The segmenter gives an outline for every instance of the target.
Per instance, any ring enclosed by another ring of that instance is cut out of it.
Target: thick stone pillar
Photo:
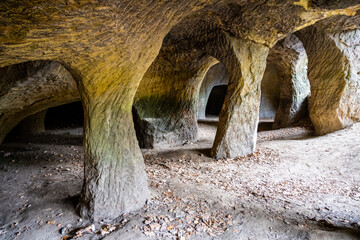
[[[47,61],[33,61],[0,68],[0,144],[7,134],[19,123],[25,118],[43,110],[53,107],[80,100],[80,96],[77,87],[76,83],[72,76],[60,63]]]
[[[300,40],[294,35],[291,34],[275,45],[269,52],[268,62],[270,62],[276,68],[280,84],[280,103],[274,121],[273,128],[282,128],[290,126],[306,116],[307,112],[307,98],[310,94],[310,84],[307,75],[307,69],[308,61],[306,52]]]
[[[218,63],[210,68],[203,79],[199,93],[198,102],[198,119],[205,119],[206,108],[209,97],[212,90],[214,86],[223,85],[227,85],[229,81],[229,76],[225,66],[223,63]]]
[[[214,143],[211,152],[212,156],[216,158],[232,158],[249,154],[254,151],[256,144],[257,130],[259,114],[261,81],[266,67],[266,61],[268,53],[268,48],[261,44],[257,44],[250,41],[236,39],[228,36],[229,43],[225,44],[229,49],[224,52],[220,61],[224,63],[227,68],[230,77],[228,89],[223,108],[220,114],[219,124]]]
[[[213,57],[205,56],[200,52],[195,50],[189,53],[176,52],[173,48],[169,48],[169,50],[165,47],[147,71],[143,78],[136,94],[134,103],[137,134],[141,147],[148,148],[153,148],[163,144],[179,144],[185,142],[189,142],[196,141],[198,136],[197,111],[198,94],[202,80],[209,68],[217,62]]]
[[[90,220],[113,219],[124,213],[141,208],[149,197],[149,193],[144,162],[136,137],[132,115],[132,105],[137,86],[147,66],[147,58],[137,62],[141,65],[127,66],[121,65],[127,63],[108,62],[98,63],[91,75],[85,76],[80,87],[84,111],[84,139],[85,161],[84,182],[78,209],[81,216]]]
[[[315,128],[315,132],[320,135],[332,132],[348,126],[355,122],[360,120],[360,84],[359,80],[360,64],[359,46],[360,44],[360,30],[356,30],[337,33],[326,32],[316,27],[311,27],[300,32],[299,36],[303,43],[307,52],[309,60],[309,78],[311,86],[311,95],[309,103],[309,114],[312,122]]]
[[[16,128],[18,130],[19,134],[28,135],[39,134],[45,132],[45,118],[47,110],[44,110],[28,117],[22,120]]]

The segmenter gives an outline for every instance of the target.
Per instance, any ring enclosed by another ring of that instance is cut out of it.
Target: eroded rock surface
[[[75,81],[72,76],[60,63],[45,61],[35,61],[4,67],[0,69],[0,75],[1,79],[0,84],[0,143],[8,133],[12,129],[23,119],[38,112],[54,106],[60,105],[79,100],[80,96]]]
[[[0,23],[0,67],[36,60],[54,60],[62,63],[77,80],[84,109],[85,124],[84,128],[85,166],[85,177],[80,206],[82,216],[92,219],[114,218],[123,213],[140,207],[148,196],[147,184],[143,161],[135,134],[131,111],[136,92],[142,78],[158,54],[165,37],[174,26],[181,23],[174,31],[178,33],[170,40],[188,46],[184,41],[203,35],[202,41],[193,41],[190,51],[205,46],[207,54],[214,56],[225,64],[230,74],[229,94],[225,102],[226,110],[220,117],[220,122],[223,126],[218,132],[213,152],[216,157],[243,155],[253,151],[254,147],[258,110],[249,111],[258,100],[258,83],[263,73],[263,58],[268,48],[287,35],[328,17],[339,15],[354,15],[360,6],[357,0],[341,1],[318,1],[311,4],[294,4],[294,0],[280,1],[264,1],[228,0],[218,1],[210,0],[168,1],[118,1],[112,0],[96,1],[50,1],[46,0],[32,1],[13,0],[0,2]],[[214,46],[211,37],[220,33],[244,43],[244,49],[223,36]],[[11,124],[1,126],[2,135],[16,122],[11,120]],[[234,46],[237,57],[231,56]],[[15,108],[24,105],[13,102]],[[242,58],[243,64],[239,64],[237,58]],[[217,56],[210,54],[218,51]],[[43,110],[37,106],[37,111]],[[246,123],[240,127],[236,125]]]
[[[296,36],[291,34],[279,42],[270,50],[268,61],[273,64],[277,71],[280,84],[280,101],[273,126],[275,128],[281,128],[290,126],[306,116],[307,110],[307,98],[310,94],[310,84],[307,75],[307,68],[308,62],[307,55],[302,43]]]
[[[360,51],[360,31],[356,30],[343,32],[329,32],[319,27],[312,27],[300,32],[301,39],[303,42],[309,57],[309,78],[311,85],[311,97],[309,103],[309,112],[311,120],[314,125],[316,133],[320,135],[341,129],[352,124],[360,119],[360,97],[359,93]]]

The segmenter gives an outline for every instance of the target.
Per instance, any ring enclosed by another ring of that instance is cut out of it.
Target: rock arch
[[[0,108],[0,141],[19,123],[25,118],[35,114],[41,112],[50,107],[56,106],[79,100],[80,96],[75,81],[72,76],[60,63],[51,61],[33,61],[4,67],[0,69],[1,80]],[[27,119],[34,124],[39,125],[31,119]]]
[[[307,75],[307,69],[308,61],[306,52],[300,40],[294,35],[290,34],[284,39],[279,42],[270,50],[269,54],[268,61],[273,64],[277,72],[280,84],[280,101],[273,126],[275,128],[279,128],[288,127],[307,115],[307,98],[310,94],[310,84]]]
[[[320,135],[332,132],[343,128],[350,125],[354,122],[360,120],[360,99],[359,95],[360,87],[359,79],[360,65],[359,47],[360,41],[360,30],[353,30],[341,32],[329,32],[319,26],[314,26],[303,30],[298,34],[304,45],[309,58],[309,78],[311,86],[311,95],[309,103],[309,112],[311,120],[315,128],[316,133]]]
[[[201,84],[200,91],[199,89],[198,108],[198,119],[204,119],[206,118],[205,113],[206,108],[209,97],[211,91],[214,86],[223,85],[227,85],[229,81],[229,79],[227,71],[225,66],[221,63],[217,63],[217,64],[211,67],[206,74]]]
[[[220,117],[222,126],[218,131],[213,152],[214,157],[230,157],[251,152],[254,147],[253,135],[243,138],[235,133],[242,131],[233,123],[238,121],[238,112],[248,111],[247,118],[240,121],[255,121],[253,113],[246,106],[258,99],[258,79],[265,65],[263,57],[274,43],[288,34],[315,23],[315,22],[333,15],[354,15],[360,7],[357,1],[329,1],[312,4],[311,9],[293,5],[294,1],[277,2],[237,1],[192,0],[186,1],[113,1],[70,1],[50,2],[46,0],[32,1],[1,1],[0,8],[3,13],[0,23],[2,33],[0,37],[0,67],[36,60],[51,60],[61,62],[77,80],[84,111],[85,123],[84,129],[85,167],[85,178],[79,208],[81,216],[94,220],[117,217],[123,213],[140,208],[149,195],[143,161],[133,128],[132,111],[133,100],[142,77],[158,54],[165,36],[173,26],[189,16],[188,21],[193,25],[182,25],[186,29],[195,25],[202,27],[201,21],[211,23],[208,36],[217,28],[228,34],[218,41],[223,58],[216,57],[226,65],[230,73],[229,94],[225,101],[225,110]],[[235,69],[241,69],[242,81],[235,80],[235,76],[240,76]],[[235,139],[240,140],[241,148],[231,141]],[[254,128],[250,125],[249,132],[253,132]],[[10,128],[4,125],[1,129]]]
[[[180,53],[164,54],[164,56],[172,56],[173,63],[181,63],[189,68],[191,61],[188,57],[184,59],[178,57],[184,57],[183,52],[191,53],[195,52],[199,56],[213,57],[211,61],[212,66],[215,62],[214,57],[225,65],[229,73],[229,84],[228,91],[220,117],[220,122],[213,149],[212,154],[215,158],[228,157],[232,157],[249,154],[253,151],[255,147],[260,99],[260,82],[266,65],[267,51],[267,47],[260,45],[253,44],[249,41],[245,40],[237,39],[222,31],[214,31],[210,34],[199,30],[197,35],[190,39],[187,44],[182,43],[180,47]],[[135,99],[135,107],[139,108],[140,115],[156,116],[156,114],[151,115],[148,111],[154,109],[159,114],[166,113],[160,121],[159,125],[175,116],[176,120],[171,121],[176,124],[184,119],[185,125],[192,126],[197,126],[196,117],[197,100],[201,82],[210,65],[206,64],[201,64],[198,57],[190,56],[204,70],[198,75],[198,71],[184,70],[184,68],[180,68],[182,73],[187,73],[192,72],[191,77],[185,77],[176,72],[178,65],[172,67],[173,73],[164,77],[158,75],[149,77],[149,79],[143,80],[143,85],[139,87],[138,95]],[[168,97],[162,97],[161,101],[147,100],[153,98],[146,96],[146,92],[150,89],[155,89],[152,96],[161,96],[162,91],[165,89],[171,90],[174,85],[175,87],[174,93],[178,95],[177,99],[186,110],[177,111],[172,107],[180,105],[170,101]],[[187,84],[183,86],[176,91],[176,85],[178,81]],[[190,114],[184,117],[182,113],[191,113],[191,122],[186,120]],[[171,65],[166,65],[160,61],[154,63],[162,66],[166,66],[171,69]],[[190,103],[184,101],[186,95],[193,99]],[[172,131],[180,127],[173,124],[169,129]],[[171,44],[171,39],[177,37],[169,35],[169,41]],[[190,131],[197,132],[196,127]],[[182,139],[184,140],[194,140],[194,138]],[[197,79],[192,76],[200,76],[202,77]],[[161,107],[156,110],[156,104]],[[159,69],[159,67],[154,66],[153,69]],[[174,46],[168,49],[175,50]],[[187,89],[196,89],[191,92]],[[195,83],[195,88],[190,87]],[[148,105],[141,103],[145,101]],[[159,56],[163,57],[161,52]],[[170,108],[167,104],[170,102]],[[177,74],[176,78],[173,74]],[[160,83],[157,79],[161,79]],[[161,106],[165,106],[164,110]]]

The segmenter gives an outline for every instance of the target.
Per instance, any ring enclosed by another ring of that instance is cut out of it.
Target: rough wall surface
[[[277,108],[279,104],[279,97],[280,93],[279,86],[279,82],[278,78],[277,73],[273,65],[268,63],[265,70],[263,78],[261,81],[261,98],[259,114],[259,119],[262,120],[273,120],[275,117]]]
[[[80,96],[77,88],[76,83],[70,73],[60,64],[56,62],[42,61],[35,61],[4,67],[0,69],[0,126],[0,143],[8,133],[23,119],[47,108],[60,105],[79,100]]]
[[[275,128],[279,128],[288,127],[300,120],[302,118],[306,116],[307,112],[307,98],[310,94],[310,84],[307,75],[308,58],[304,47],[300,40],[296,36],[291,34],[276,44],[269,52],[269,60],[275,67],[278,74],[280,85],[280,101],[273,126]]]
[[[311,97],[309,103],[309,112],[311,120],[315,128],[316,133],[320,135],[341,129],[360,119],[360,110],[359,105],[360,101],[359,84],[360,60],[359,56],[360,34],[359,30],[348,31],[340,33],[327,32],[320,28],[314,26],[299,33],[308,54],[309,60],[309,78],[311,86]]]
[[[17,130],[19,134],[28,135],[39,134],[45,132],[45,118],[47,110],[46,110],[39,112],[24,119],[16,126],[16,130]]]
[[[197,92],[199,91],[200,85],[207,71],[217,60],[209,56],[204,55],[201,51],[196,50],[189,52],[175,52],[173,48],[162,48],[157,58],[153,63],[145,74],[139,87],[134,102],[134,106],[136,111],[137,133],[138,139],[141,147],[148,148],[153,148],[165,144],[177,144],[189,141],[196,141],[198,132],[196,115],[197,111]]]
[[[191,30],[209,26],[205,30],[211,32],[215,29],[219,29],[238,39],[243,39],[270,47],[289,33],[313,24],[322,19],[337,15],[353,15],[360,7],[358,0],[339,1],[335,0],[315,2],[310,6],[299,4],[295,5],[293,0],[279,1],[267,1],[225,0],[221,1],[203,0],[175,1],[133,1],[129,0],[119,1],[112,0],[72,1],[39,0],[35,1],[12,0],[0,2],[0,67],[32,60],[55,60],[64,64],[78,82],[81,98],[84,106],[85,124],[85,176],[80,207],[82,216],[93,219],[114,218],[123,213],[141,207],[148,195],[143,160],[136,140],[131,111],[134,97],[138,86],[144,74],[158,54],[165,36],[176,23],[182,22],[178,37],[171,39],[175,41],[183,34],[191,37],[197,33]],[[225,136],[225,130],[219,136]],[[229,119],[222,122],[226,125]],[[239,154],[247,152],[235,151]],[[232,107],[228,110],[231,115]]]
[[[241,156],[249,154],[254,151],[256,144],[257,127],[259,118],[260,94],[261,82],[266,66],[266,60],[268,52],[268,48],[260,44],[232,38],[228,37],[229,48],[233,49],[233,54],[228,52],[227,57],[222,60],[227,67],[230,77],[227,94],[225,100],[219,119],[219,124],[211,152],[212,156],[216,158],[231,158],[237,156]]]

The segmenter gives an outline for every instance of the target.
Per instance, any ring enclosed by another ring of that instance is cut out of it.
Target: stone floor
[[[0,198],[0,239],[206,239],[360,239],[360,146],[358,142],[360,134],[360,124],[356,124],[347,129],[320,137],[313,137],[311,127],[298,126],[286,129],[270,130],[271,123],[266,122],[259,125],[258,144],[256,152],[250,156],[233,159],[224,159],[216,161],[208,157],[209,152],[216,130],[217,120],[199,122],[199,138],[198,142],[177,146],[169,146],[154,150],[142,150],[144,157],[152,197],[142,210],[121,216],[113,221],[91,223],[79,218],[74,209],[81,189],[83,173],[83,154],[81,129],[70,129],[50,131],[43,135],[29,138],[12,138],[0,146]]]

